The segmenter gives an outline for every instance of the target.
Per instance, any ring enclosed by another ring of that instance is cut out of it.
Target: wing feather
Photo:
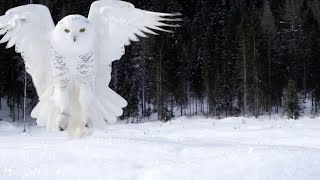
[[[54,24],[50,13],[47,7],[42,5],[29,4],[29,5],[20,6],[9,10],[2,16],[0,16],[0,35],[4,35],[0,42],[1,43],[9,42],[6,47],[9,48],[16,46],[15,48],[16,52],[21,54],[25,62],[28,73],[31,75],[34,84],[37,90],[38,95],[41,96],[46,90],[50,85],[50,76],[48,73],[50,72],[49,51],[49,40],[48,38],[50,30],[51,32],[54,28]]]
[[[124,99],[109,88],[109,84],[111,79],[111,70],[112,62],[120,59],[125,52],[125,46],[131,45],[131,41],[139,41],[139,37],[148,37],[147,34],[159,35],[154,30],[172,33],[174,32],[171,30],[165,29],[165,27],[180,27],[176,24],[169,24],[165,22],[177,22],[182,20],[176,17],[182,15],[178,13],[174,14],[151,12],[135,8],[131,3],[118,0],[103,0],[94,2],[91,6],[88,19],[96,28],[98,41],[96,45],[97,70],[96,83],[96,92],[97,96],[100,101],[108,101],[100,103],[106,111],[103,111],[104,117],[110,121],[114,121],[114,118],[110,116],[118,116],[122,115],[122,109],[120,112],[119,108],[123,108],[128,105]],[[112,105],[117,107],[111,109]],[[109,113],[109,117],[105,115]]]

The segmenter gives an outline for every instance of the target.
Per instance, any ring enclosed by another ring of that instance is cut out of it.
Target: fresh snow
[[[242,118],[208,119],[200,117],[190,118],[183,117],[167,123],[153,122],[137,124],[128,124],[120,123],[108,126],[107,132],[95,132],[93,136],[77,140],[72,140],[64,133],[56,134],[47,132],[42,128],[32,126],[29,134],[23,134],[21,125],[0,121],[0,179],[10,180],[21,179],[29,179],[36,180],[50,179],[68,180],[72,179],[149,180],[266,180],[320,180],[320,118],[304,118],[300,120],[287,120],[281,117],[275,118],[264,117],[258,120],[252,118],[246,119],[246,124],[242,124]]]

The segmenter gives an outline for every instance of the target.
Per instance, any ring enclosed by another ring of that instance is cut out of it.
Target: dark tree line
[[[135,121],[155,115],[159,120],[167,121],[176,116],[184,116],[200,115],[221,117],[232,116],[257,116],[277,113],[282,114],[286,112],[290,118],[295,118],[304,113],[303,102],[312,101],[311,113],[317,115],[319,110],[320,94],[320,31],[319,27],[320,19],[320,1],[315,0],[171,0],[127,0],[137,7],[148,10],[173,13],[180,11],[183,15],[182,27],[176,29],[176,33],[172,34],[161,33],[157,36],[152,36],[147,39],[142,38],[140,42],[134,42],[131,46],[126,48],[126,53],[121,60],[114,63],[111,87],[129,101],[122,118],[131,118]],[[24,78],[24,66],[20,56],[14,53],[13,49],[5,50],[3,44],[0,49],[0,84],[0,97],[7,102],[14,117],[22,105]],[[93,0],[39,0],[27,1],[15,0],[0,0],[0,11],[2,15],[7,9],[20,5],[30,3],[39,3],[47,5],[50,9],[55,22],[69,14],[81,14],[86,16]],[[29,107],[36,105],[37,97],[29,77],[28,86]]]

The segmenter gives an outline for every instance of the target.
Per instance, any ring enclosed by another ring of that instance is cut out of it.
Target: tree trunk
[[[255,118],[258,118],[259,112],[259,96],[258,92],[259,94],[258,82],[259,84],[258,80],[257,69],[257,65],[256,48],[256,38],[254,34],[253,40],[254,42],[253,41],[254,45],[253,43],[254,49],[254,72],[255,88],[255,108],[254,112],[255,114]]]
[[[244,116],[247,117],[248,117],[247,110],[247,69],[246,65],[247,61],[246,52],[246,44],[245,33],[241,34],[243,35],[243,62],[244,60],[243,64],[244,78],[243,76],[244,80]]]
[[[268,43],[268,113],[270,118],[271,116],[272,107],[271,100],[271,94],[272,90],[271,85],[271,49],[270,45],[271,47],[270,32],[270,27],[268,26],[267,31],[268,41],[267,39]],[[268,19],[268,23],[269,25],[269,17]]]

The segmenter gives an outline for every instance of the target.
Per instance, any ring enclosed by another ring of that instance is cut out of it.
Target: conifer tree
[[[295,84],[293,80],[289,80],[288,86],[285,103],[285,107],[287,115],[289,119],[298,119],[300,115],[301,106],[299,102],[299,99],[297,91]]]

